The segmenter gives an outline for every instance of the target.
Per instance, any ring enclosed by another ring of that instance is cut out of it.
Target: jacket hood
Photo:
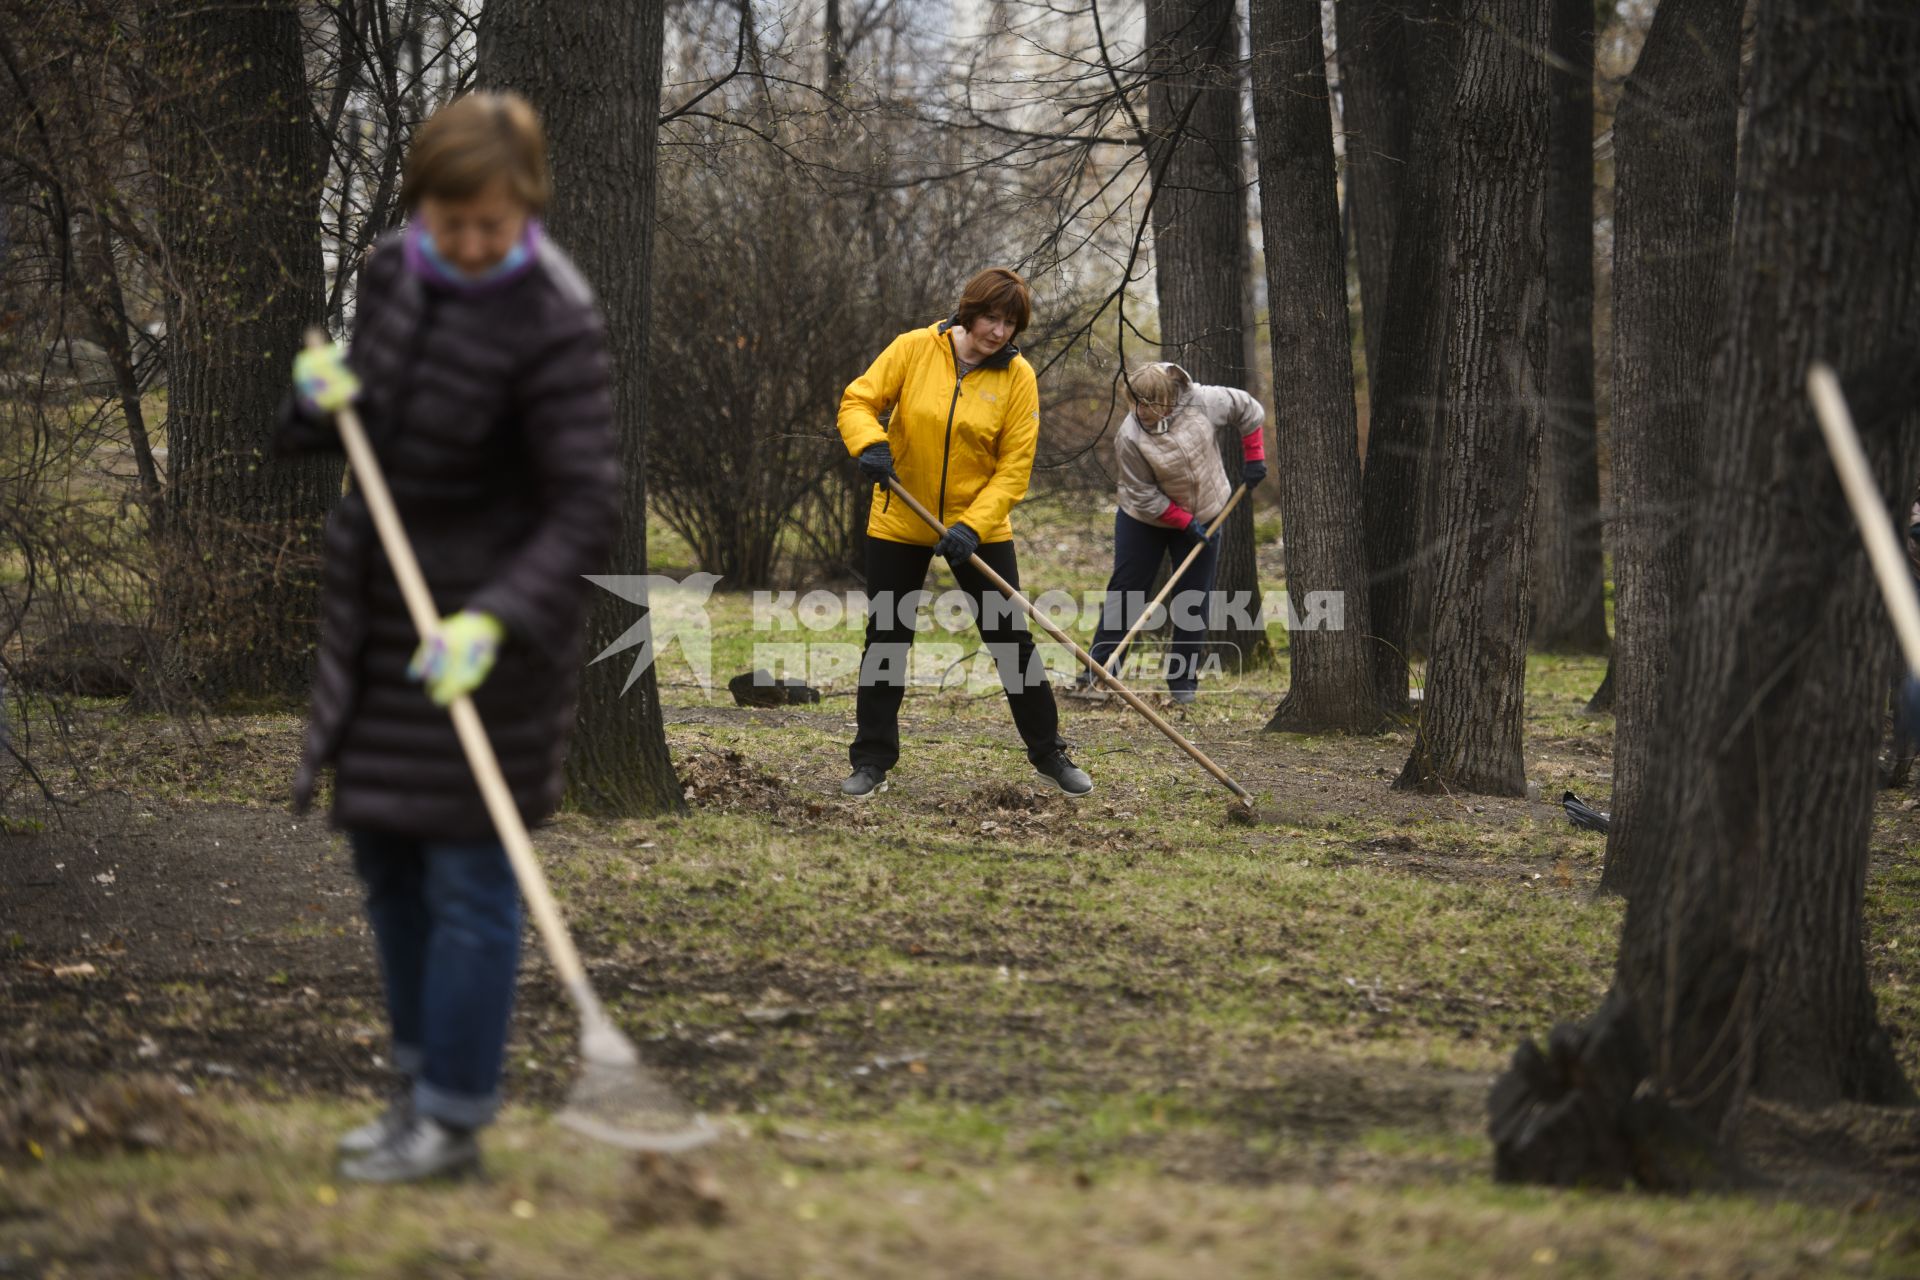
[[[1013,359],[1021,354],[1019,347],[1010,340],[1002,349],[980,363],[976,368],[1001,369],[1009,367]],[[940,322],[937,327],[939,334],[946,335],[957,323],[957,315]]]

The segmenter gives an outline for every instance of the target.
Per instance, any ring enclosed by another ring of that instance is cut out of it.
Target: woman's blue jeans
[[[1153,525],[1116,510],[1114,537],[1114,567],[1107,587],[1100,625],[1089,651],[1095,661],[1104,664],[1151,597],[1153,581],[1164,558],[1176,566],[1201,539],[1199,533]],[[1210,540],[1169,596],[1168,605],[1173,621],[1173,643],[1163,670],[1170,690],[1193,690],[1197,683],[1219,550],[1219,542]]]
[[[519,889],[504,849],[497,841],[452,842],[357,830],[349,833],[356,870],[366,887],[368,916],[376,939],[392,1031],[392,1062],[412,1082],[415,1111],[456,1127],[475,1128],[490,1122],[499,1107],[501,1074],[517,974],[521,928]]]

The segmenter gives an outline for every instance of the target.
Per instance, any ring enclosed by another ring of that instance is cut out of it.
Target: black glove
[[[1269,474],[1265,460],[1254,459],[1243,462],[1242,482],[1249,490],[1255,487]]]
[[[1909,743],[1920,741],[1920,679],[1910,674],[1904,678],[1895,700],[1894,715],[1895,733]]]
[[[946,534],[936,544],[935,551],[949,562],[950,566],[957,568],[968,561],[977,550],[980,544],[979,536],[966,524],[957,522],[948,527]]]
[[[883,483],[888,478],[894,476],[894,464],[889,444],[883,441],[866,447],[857,457],[857,465],[862,474],[876,484]]]

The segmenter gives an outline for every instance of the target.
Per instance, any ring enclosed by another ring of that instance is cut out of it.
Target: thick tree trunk
[[[169,388],[166,541],[158,612],[163,636],[163,695],[205,702],[296,695],[309,677],[317,625],[319,538],[325,512],[341,486],[338,460],[270,460],[265,449],[305,326],[321,319],[323,282],[319,242],[313,131],[309,122],[299,13],[294,3],[192,4],[168,1],[148,10],[152,73],[163,90],[155,122],[161,239],[166,250]]]
[[[1442,540],[1434,578],[1432,646],[1425,697],[1414,747],[1396,787],[1517,795],[1525,792],[1522,734],[1530,541],[1544,405],[1541,384],[1546,334],[1543,199],[1547,104],[1544,66],[1537,53],[1546,39],[1546,0],[1475,0],[1464,25],[1458,82],[1452,106],[1454,179],[1448,201],[1448,259],[1452,282],[1445,359],[1447,427],[1440,519]]]
[[[1296,629],[1289,637],[1290,688],[1268,726],[1272,730],[1371,732],[1382,720],[1373,684],[1366,612],[1366,580],[1348,312],[1319,0],[1252,0],[1253,95],[1272,347],[1277,481],[1288,542],[1287,589],[1294,612],[1305,617],[1308,593],[1327,592],[1342,600],[1341,629]]]
[[[1345,151],[1345,183],[1358,273],[1366,370],[1370,390],[1382,360],[1382,327],[1388,308],[1389,280],[1402,193],[1412,163],[1415,76],[1408,63],[1407,0],[1343,0],[1334,6]]]
[[[1612,991],[1592,1025],[1617,1026],[1624,1015],[1648,1051],[1639,1071],[1545,1077],[1529,1044],[1494,1094],[1502,1167],[1563,1181],[1586,1176],[1579,1162],[1557,1163],[1533,1141],[1571,1106],[1585,1118],[1576,1135],[1583,1147],[1636,1145],[1649,1104],[1679,1114],[1699,1132],[1729,1134],[1750,1094],[1811,1108],[1846,1102],[1910,1105],[1916,1099],[1877,1016],[1861,942],[1879,718],[1892,642],[1876,586],[1805,397],[1805,370],[1817,358],[1855,372],[1846,386],[1882,491],[1903,503],[1911,492],[1920,386],[1911,353],[1920,342],[1920,190],[1906,177],[1920,169],[1920,118],[1912,110],[1911,68],[1920,62],[1920,25],[1906,0],[1870,0],[1838,10],[1827,0],[1764,0],[1757,13],[1751,111],[1741,152],[1726,345],[1715,360],[1704,429],[1702,517],[1665,694],[1675,709],[1652,756],[1641,821],[1664,841],[1665,857],[1643,859],[1634,875]]]
[[[1591,0],[1550,0],[1548,77],[1549,93],[1545,229],[1548,293],[1547,419],[1543,439],[1531,606],[1531,638],[1536,648],[1571,653],[1604,653],[1607,647],[1599,499],[1593,331],[1594,172],[1593,141],[1594,6]]]
[[[662,0],[612,0],[598,5],[541,5],[529,0],[488,0],[482,37],[481,68],[484,83],[520,90],[540,109],[549,134],[556,193],[547,223],[593,285],[607,311],[626,501],[610,572],[635,576],[647,572],[645,484],[647,345],[664,13]],[[625,694],[626,664],[613,661],[588,665],[582,679],[579,714],[566,765],[568,802],[596,815],[635,816],[678,810],[684,805],[665,741],[656,673],[650,666]],[[597,597],[589,620],[590,646],[595,653],[633,625],[632,605],[608,592]]]
[[[1149,161],[1155,182],[1152,216],[1162,358],[1181,363],[1198,382],[1244,388],[1249,384],[1248,335],[1252,327],[1243,287],[1250,261],[1240,139],[1242,94],[1239,73],[1239,35],[1234,0],[1149,0],[1146,13],[1147,64],[1154,77],[1149,88]],[[1253,503],[1242,502],[1224,528],[1215,589],[1234,604],[1233,616],[1210,634],[1211,650],[1229,670],[1267,663],[1273,651],[1259,620],[1261,601],[1253,534]],[[1242,461],[1239,437],[1224,431],[1219,445],[1228,476],[1237,485]]]
[[[1614,780],[1603,892],[1628,893],[1637,862],[1660,857],[1671,833],[1643,828],[1640,809],[1658,746],[1667,731],[1662,719],[1679,701],[1666,683],[1673,638],[1687,607],[1685,592],[1701,478],[1701,440],[1712,359],[1724,327],[1726,274],[1732,227],[1742,0],[1662,0],[1615,118],[1614,344],[1611,447],[1615,514],[1613,528],[1616,611]]]
[[[1362,491],[1376,690],[1385,711],[1398,716],[1407,710],[1415,583],[1424,579],[1430,558],[1422,542],[1429,438],[1442,427],[1440,383],[1448,286],[1445,270],[1446,196],[1450,188],[1451,153],[1447,141],[1462,0],[1411,0],[1403,18],[1414,107],[1410,151],[1396,216],[1385,315],[1381,318],[1378,361],[1369,366],[1370,423]]]
[[[1704,518],[1666,696],[1676,709],[1655,753],[1644,821],[1668,849],[1634,876],[1616,978],[1658,1054],[1657,1085],[1716,1125],[1747,1091],[1801,1105],[1914,1100],[1876,1016],[1860,940],[1878,726],[1891,640],[1876,587],[1803,393],[1806,367],[1821,358],[1843,371],[1911,366],[1920,330],[1920,120],[1912,109],[1911,71],[1920,61],[1920,23],[1905,0],[1871,0],[1837,9],[1827,0],[1769,0],[1758,12],[1752,111],[1741,158],[1728,343],[1718,359],[1706,416]],[[1914,403],[1874,403],[1856,377],[1848,385],[1876,473],[1897,507],[1912,490]]]

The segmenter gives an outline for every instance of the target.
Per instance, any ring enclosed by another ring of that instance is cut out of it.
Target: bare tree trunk
[[[1823,0],[1771,0],[1758,15],[1752,112],[1741,157],[1729,342],[1718,360],[1706,417],[1704,520],[1667,693],[1677,706],[1651,773],[1645,829],[1663,834],[1668,853],[1634,874],[1617,975],[1663,1065],[1660,1083],[1716,1123],[1746,1090],[1810,1107],[1843,1100],[1908,1103],[1914,1099],[1876,1017],[1860,940],[1878,729],[1891,639],[1875,585],[1804,396],[1804,371],[1817,358],[1848,372],[1886,365],[1910,371],[1920,336],[1920,193],[1908,178],[1920,169],[1920,120],[1912,109],[1911,69],[1920,61],[1920,22],[1901,0],[1873,0],[1838,10]],[[1900,504],[1912,490],[1914,403],[1883,404],[1861,378],[1848,384],[1882,488]]]
[[[1416,78],[1409,64],[1408,0],[1342,0],[1334,6],[1338,42],[1337,57],[1345,139],[1345,177],[1359,281],[1368,390],[1382,363],[1382,328],[1388,309],[1389,276],[1393,260],[1396,222],[1412,162]]]
[[[1544,406],[1541,383],[1545,352],[1545,266],[1542,221],[1547,108],[1544,64],[1537,54],[1546,37],[1546,0],[1475,0],[1463,30],[1459,78],[1450,114],[1455,131],[1447,242],[1451,289],[1445,363],[1447,422],[1439,556],[1434,581],[1434,631],[1426,694],[1413,749],[1396,787],[1517,795],[1525,792],[1522,740],[1530,538]]]
[[[1239,34],[1234,0],[1149,0],[1146,17],[1147,61],[1154,76],[1149,89],[1149,163],[1155,178],[1152,223],[1163,359],[1179,361],[1198,382],[1246,388],[1249,317],[1243,288],[1250,258],[1240,140]],[[1251,666],[1271,661],[1273,651],[1259,620],[1261,601],[1254,545],[1252,503],[1241,503],[1223,531],[1215,588],[1236,603],[1236,618],[1210,633],[1211,648],[1228,666]],[[1240,438],[1225,430],[1219,444],[1228,476],[1237,483],[1241,462]]]
[[[1446,195],[1450,188],[1451,154],[1447,141],[1462,0],[1412,0],[1404,21],[1414,108],[1409,160],[1396,216],[1387,303],[1380,325],[1378,362],[1369,367],[1370,425],[1362,492],[1376,689],[1384,710],[1397,716],[1407,709],[1414,595],[1428,558],[1422,540],[1429,438],[1443,427],[1440,384],[1448,287],[1445,271]]]
[[[1628,893],[1637,862],[1660,857],[1670,833],[1643,828],[1640,807],[1665,727],[1662,713],[1678,703],[1666,681],[1677,622],[1686,613],[1686,582],[1701,480],[1701,439],[1712,359],[1724,324],[1727,262],[1732,230],[1742,0],[1662,0],[1615,117],[1615,228],[1612,429],[1616,614],[1614,779],[1603,891]]]
[[[1727,343],[1716,360],[1705,422],[1703,515],[1667,692],[1677,709],[1653,757],[1642,820],[1667,848],[1634,874],[1612,992],[1595,1023],[1627,1023],[1647,1051],[1635,1071],[1542,1073],[1528,1045],[1494,1093],[1501,1163],[1521,1175],[1585,1180],[1584,1160],[1553,1164],[1554,1137],[1575,1155],[1608,1146],[1641,1169],[1648,1107],[1682,1115],[1700,1134],[1730,1134],[1749,1095],[1812,1108],[1843,1102],[1908,1105],[1916,1099],[1877,1015],[1861,939],[1879,716],[1892,640],[1873,576],[1805,398],[1804,372],[1815,358],[1855,373],[1845,381],[1880,488],[1903,502],[1911,491],[1920,408],[1920,189],[1908,179],[1920,166],[1920,118],[1913,110],[1911,70],[1920,60],[1920,23],[1906,0],[1872,0],[1838,9],[1825,0],[1763,0],[1757,13],[1752,102],[1741,152]],[[1666,1184],[1686,1186],[1688,1163]]]
[[[310,676],[319,594],[319,540],[324,514],[341,487],[339,460],[270,460],[264,452],[305,326],[321,318],[323,304],[313,134],[309,118],[298,7],[292,3],[209,4],[167,0],[148,10],[153,72],[163,95],[155,120],[160,225],[168,275],[169,384],[166,552],[158,611],[163,632],[165,693],[208,702],[297,695]]]
[[[484,82],[519,90],[540,109],[549,134],[556,194],[547,222],[598,292],[608,319],[626,501],[611,567],[616,574],[644,574],[647,566],[645,505],[646,393],[657,144],[664,30],[663,0],[611,0],[595,5],[539,5],[532,0],[488,0],[482,37],[481,71]],[[656,673],[650,666],[624,696],[625,665],[610,661],[587,666],[581,683],[579,712],[566,766],[568,802],[593,814],[635,816],[679,810],[684,804],[666,747]],[[589,619],[590,647],[596,652],[633,625],[632,606],[609,593],[597,596]]]
[[[1548,79],[1549,99],[1545,228],[1548,292],[1547,418],[1542,447],[1540,497],[1536,518],[1531,633],[1536,648],[1569,653],[1604,653],[1607,648],[1599,496],[1593,331],[1594,174],[1593,151],[1594,6],[1591,0],[1550,0]]]
[[[1366,579],[1348,313],[1319,0],[1252,0],[1253,93],[1272,345],[1277,478],[1288,543],[1287,589],[1294,612],[1304,615],[1308,593],[1329,592],[1343,602],[1342,629],[1298,629],[1289,634],[1290,689],[1267,727],[1272,730],[1371,732],[1382,722],[1373,684],[1366,613]]]

